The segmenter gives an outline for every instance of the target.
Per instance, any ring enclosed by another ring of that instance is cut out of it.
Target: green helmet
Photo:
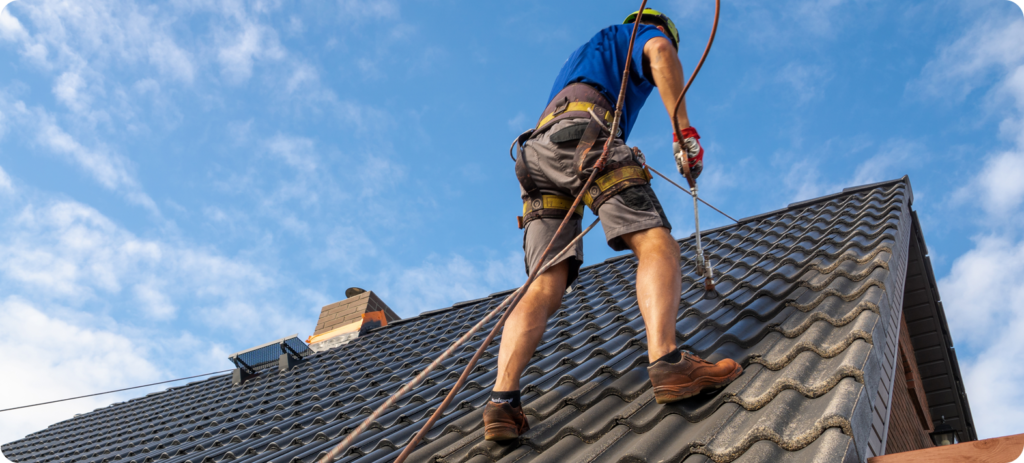
[[[678,30],[670,18],[666,15],[654,9],[647,8],[643,10],[643,19],[652,17],[664,23],[665,27],[678,50],[679,37]],[[623,22],[623,24],[629,24],[634,22],[640,12],[638,11],[629,15]]]

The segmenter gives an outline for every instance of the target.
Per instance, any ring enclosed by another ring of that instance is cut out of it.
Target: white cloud
[[[250,193],[259,199],[260,212],[272,218],[285,230],[298,236],[306,236],[310,230],[310,225],[296,214],[300,210],[312,210],[319,204],[322,193],[331,191],[329,175],[320,168],[320,161],[313,141],[308,138],[279,134],[263,143],[267,152],[276,160],[281,161],[291,169],[280,169],[274,172],[258,172],[253,184],[249,187]]]
[[[781,69],[776,78],[778,82],[786,84],[792,87],[797,96],[798,104],[803,104],[822,94],[824,86],[832,77],[825,67],[819,65],[791,62]]]
[[[20,41],[27,37],[27,33],[21,23],[7,10],[7,6],[14,0],[0,0],[0,38],[9,41]]]
[[[400,184],[406,177],[406,171],[405,166],[386,157],[378,155],[368,154],[364,156],[365,163],[352,173],[358,172],[358,183],[361,187],[360,196],[364,198],[378,195],[382,191]]]
[[[288,34],[294,36],[301,35],[305,31],[305,27],[302,19],[296,16],[292,15],[289,19],[286,29]]]
[[[0,382],[0,409],[148,383],[163,378],[165,374],[147,356],[148,346],[113,329],[95,328],[76,323],[75,318],[80,315],[43,307],[21,298],[8,296],[0,302],[0,351],[18,354],[4,356],[3,366],[5,378],[18,378]],[[127,393],[101,396],[7,412],[0,422],[0,442],[7,443],[62,420],[69,419],[76,413],[84,413],[105,405],[150,391],[144,389]],[[42,344],[45,348],[26,348]]]
[[[526,277],[522,253],[514,253],[503,259],[485,261],[478,265],[457,254],[445,258],[430,256],[418,267],[390,267],[377,278],[379,290],[375,289],[396,313],[403,317],[412,316],[423,311],[439,309],[461,301],[476,299],[493,292],[512,288],[522,284]]]
[[[373,240],[360,229],[348,226],[337,226],[326,237],[324,249],[314,257],[316,263],[320,265],[329,265],[333,268],[337,268],[348,273],[358,273],[363,266],[364,260],[377,255],[377,250]]]
[[[834,39],[849,21],[851,16],[875,13],[882,9],[877,6],[884,3],[876,0],[786,0],[767,3],[756,0],[737,0],[731,5],[745,12],[737,19],[733,27],[745,33],[749,41],[756,47],[789,47],[806,45],[809,37],[815,39]],[[698,21],[706,21],[714,7],[707,7],[695,14],[694,8],[683,8],[679,10]]]
[[[969,186],[965,187],[958,192],[957,199],[975,204],[980,204],[991,217],[1012,218],[1015,214],[1024,199],[1024,152],[1014,151],[1006,151],[989,157],[978,174],[972,180]]]
[[[185,83],[192,83],[194,79],[196,70],[191,55],[177,46],[169,37],[160,37],[151,44],[148,49],[149,61],[158,69],[161,74],[166,75]]]
[[[12,193],[14,190],[11,179],[4,169],[0,165],[0,193]]]
[[[953,199],[960,204],[980,203],[991,219],[1000,222],[1015,222],[1019,214],[1019,207],[1024,200],[1024,187],[1020,179],[1024,172],[1024,46],[1024,22],[1004,18],[982,18],[960,38],[940,51],[938,57],[926,65],[921,80],[912,86],[934,96],[953,94],[962,98],[974,90],[991,83],[993,75],[998,79],[986,93],[986,109],[991,115],[1002,119],[999,125],[1001,135],[1016,146],[1011,149],[991,153],[985,157],[975,176],[956,192]]]
[[[392,126],[394,117],[386,111],[370,106],[362,105],[348,101],[342,101],[337,103],[335,108],[337,115],[344,123],[354,127],[358,133],[374,130],[373,131],[383,132]]]
[[[1004,237],[986,236],[976,238],[974,248],[955,260],[948,276],[939,280],[950,325],[955,327],[954,334],[972,349],[983,347],[1005,330],[1007,322],[1024,316],[1024,244]]]
[[[127,199],[148,209],[152,212],[159,213],[155,202],[144,192],[131,172],[131,163],[126,158],[110,151],[107,147],[87,148],[58,126],[54,118],[42,109],[37,109],[33,115],[36,120],[32,122],[38,124],[37,143],[56,153],[64,156],[89,174],[104,187],[111,190],[123,192]]]
[[[176,315],[177,309],[174,305],[169,297],[163,291],[160,284],[153,280],[149,280],[135,285],[133,289],[136,297],[142,305],[142,309],[150,316],[157,319],[171,319]]]
[[[946,311],[971,403],[972,413],[981,438],[1024,433],[1024,370],[1016,359],[1024,357],[1024,301],[1024,248],[1019,225],[1024,192],[1020,179],[1024,174],[1024,49],[1024,24],[1019,19],[984,17],[975,22],[959,39],[938,51],[937,57],[925,66],[920,80],[909,87],[942,100],[952,97],[962,99],[975,90],[988,86],[983,109],[999,120],[1000,133],[1015,146],[988,154],[963,187],[953,195],[954,203],[974,210],[980,204],[987,215],[985,225],[991,232],[974,238],[974,248],[954,260],[950,273],[939,281]]]
[[[24,128],[26,132],[33,135],[33,143],[58,155],[65,160],[81,169],[103,187],[122,194],[128,201],[141,206],[159,216],[159,211],[155,203],[141,187],[133,172],[133,164],[127,159],[100,142],[91,147],[85,145],[59,125],[55,116],[40,106],[30,108],[22,101],[10,101],[0,94],[0,124],[8,123]],[[70,107],[79,108],[84,111],[87,104],[78,92],[81,87],[81,81],[77,74],[64,73],[53,90],[56,96]],[[6,125],[0,125],[0,136],[6,129]]]
[[[286,91],[289,93],[294,93],[299,86],[308,83],[316,84],[319,80],[319,76],[315,68],[306,64],[298,64],[295,68],[288,80],[286,84]]]
[[[834,184],[824,180],[819,166],[819,162],[813,159],[806,159],[796,160],[792,157],[782,157],[777,155],[773,164],[778,165],[788,166],[782,178],[782,184],[790,193],[791,201],[798,201],[820,196],[837,191],[842,188],[840,184]]]
[[[2,140],[4,136],[9,129],[9,125],[11,122],[8,118],[5,112],[5,108],[3,104],[5,100],[0,96],[0,140]]]
[[[831,139],[816,149],[806,150],[800,155],[788,152],[777,152],[773,157],[772,163],[782,174],[782,192],[789,192],[788,201],[800,201],[841,191],[845,187],[857,186],[899,178],[908,174],[910,170],[927,163],[931,156],[924,144],[915,140],[893,139],[877,144],[861,137],[845,139]],[[842,168],[839,172],[852,171],[852,175],[845,179],[834,176],[830,179],[823,174],[822,165],[829,159],[853,159],[858,161],[855,166]]]
[[[161,254],[159,245],[138,240],[123,231],[97,211],[77,203],[59,202],[40,207],[28,206],[5,223],[4,244],[0,246],[0,272],[10,281],[37,291],[46,291],[58,299],[67,298],[69,302],[76,300],[83,302],[94,296],[97,290],[114,294],[121,290],[124,277],[129,276],[142,264],[159,260]]]
[[[170,81],[190,83],[195,79],[196,67],[192,54],[179,47],[173,36],[171,26],[174,22],[159,5],[144,7],[126,0],[105,0],[82,3],[44,0],[39,2],[19,2],[16,9],[7,8],[0,12],[0,40],[14,43],[27,64],[36,67],[52,80],[50,87],[55,98],[70,114],[62,114],[58,109],[38,107],[25,110],[24,103],[0,98],[0,112],[26,128],[25,132],[39,145],[55,153],[83,170],[105,188],[120,193],[131,202],[141,205],[155,214],[160,214],[154,201],[147,195],[132,171],[132,163],[116,149],[118,136],[149,132],[141,118],[143,105],[151,101],[156,118],[174,126],[175,116],[181,117],[173,101],[160,95],[161,82]],[[125,79],[111,78],[111,69],[136,76]],[[5,132],[4,117],[0,117],[0,133]]]
[[[1024,36],[1024,23],[1008,18],[986,17],[977,22],[962,36],[951,44],[942,48],[937,57],[925,66],[920,80],[912,83],[909,88],[941,98],[947,98],[951,95],[961,99],[974,90],[991,83],[984,78],[991,74],[1000,71],[1008,73],[1019,66],[1024,58],[1024,47],[1020,46]],[[1003,80],[1002,85],[1013,83],[1009,80]]]
[[[980,435],[992,437],[1024,432],[1024,389],[1019,387],[1024,381],[1024,371],[1013,359],[1024,358],[1024,345],[1020,341],[1024,333],[1024,242],[996,236],[983,236],[975,239],[975,248],[956,259],[949,275],[938,282],[949,324],[957,344],[958,357],[962,366],[974,417]]]
[[[819,35],[827,35],[835,32],[836,27],[833,22],[834,11],[845,4],[853,3],[848,0],[811,0],[801,2],[793,8],[796,17],[800,18],[796,23],[802,23],[813,33]]]
[[[357,0],[338,0],[338,5],[341,18],[351,21],[370,19],[379,19],[394,18],[398,16],[399,12],[399,6],[393,1],[389,0],[379,1]]]
[[[87,111],[91,103],[91,95],[86,94],[82,91],[85,87],[84,81],[78,73],[69,71],[62,74],[56,79],[53,88],[53,92],[59,101],[65,104],[68,108],[77,113],[83,113]]]
[[[280,46],[276,33],[270,28],[247,20],[241,25],[241,29],[234,37],[221,39],[225,44],[221,46],[218,52],[218,59],[222,68],[222,73],[230,83],[239,84],[248,80],[252,76],[254,62],[258,60],[278,60],[285,56],[284,49]]]
[[[198,318],[199,326],[225,329],[246,339],[260,336],[281,326],[304,328],[301,318],[293,317],[268,295],[279,288],[278,276],[244,260],[228,258],[215,252],[166,241],[142,239],[122,228],[94,209],[75,202],[57,201],[39,205],[29,204],[3,222],[0,233],[0,289],[7,294],[21,294],[41,304],[55,303],[75,308],[110,303],[119,308],[118,317],[166,320],[183,314],[181,308],[187,300],[188,310],[184,315]],[[245,318],[237,315],[253,313],[259,316]],[[207,313],[220,314],[206,318]],[[141,305],[141,311],[133,310]]]
[[[927,162],[930,156],[925,146],[920,142],[896,139],[887,142],[876,150],[870,150],[876,153],[861,163],[856,169],[850,185],[862,185],[899,178],[907,174],[907,170]]]
[[[267,142],[267,147],[269,152],[278,157],[291,167],[301,172],[308,173],[314,172],[318,168],[318,163],[314,148],[314,144],[312,140],[307,138],[282,135],[278,134]]]
[[[14,1],[5,0],[5,4],[0,9],[0,38],[10,42],[20,43],[23,45],[22,54],[31,61],[46,66],[47,50],[45,45],[32,41],[27,31],[18,19],[12,15],[7,7]]]
[[[57,1],[23,2],[21,10],[32,25],[33,33],[28,33],[17,18],[9,15],[0,20],[0,35],[9,40],[21,43],[23,56],[45,69],[70,69],[87,67],[93,70],[103,69],[112,62],[135,63],[148,61],[160,71],[187,81],[192,64],[190,56],[179,48],[171,37],[170,22],[158,17],[162,12],[157,8],[141,8],[132,2],[115,0],[82,3]]]

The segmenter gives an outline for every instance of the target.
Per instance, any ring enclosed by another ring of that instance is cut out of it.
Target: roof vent
[[[233,375],[235,384],[240,384],[257,375],[262,371],[275,366],[279,366],[279,371],[283,372],[302,362],[305,358],[314,353],[308,346],[299,339],[297,333],[293,335],[252,348],[230,355],[229,360],[237,367]]]

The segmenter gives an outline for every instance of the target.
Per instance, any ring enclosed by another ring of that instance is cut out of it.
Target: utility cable
[[[649,165],[646,165],[647,168],[670,183],[689,195],[693,197],[693,193],[688,190],[675,182],[666,176]],[[698,197],[698,200],[722,215],[739,224],[739,221],[720,210],[703,199]]]
[[[33,407],[49,404],[85,398],[119,392],[141,388],[196,378],[233,371],[230,369],[215,372],[192,376],[170,380],[160,382],[137,386],[114,390],[74,397],[27,405],[26,405],[4,409],[0,409],[0,412],[3,412]]]

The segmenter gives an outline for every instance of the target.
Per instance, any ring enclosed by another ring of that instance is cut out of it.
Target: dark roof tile
[[[532,429],[517,441],[506,445],[483,441],[481,413],[496,373],[497,342],[490,346],[469,381],[412,456],[411,461],[475,462],[658,461],[834,461],[857,460],[867,453],[866,431],[885,362],[876,346],[889,335],[884,327],[895,302],[894,268],[906,268],[909,184],[903,179],[844,191],[705,232],[705,248],[712,256],[721,298],[704,300],[701,279],[692,273],[693,239],[680,241],[684,272],[677,331],[681,344],[712,361],[729,356],[745,365],[744,375],[722,390],[670,405],[656,405],[645,368],[647,361],[645,327],[635,301],[636,256],[621,255],[582,269],[577,284],[565,297],[522,380],[525,408]],[[228,376],[214,377],[100,409],[54,425],[3,447],[4,455],[16,462],[100,462],[104,461],[190,463],[248,462],[311,463],[318,460],[395,391],[511,292],[504,291],[392,323],[338,348],[316,354],[288,373],[265,372],[241,386],[233,386]],[[373,424],[338,462],[393,460],[444,398],[483,336],[482,332]],[[927,351],[921,350],[922,373],[929,372]]]

